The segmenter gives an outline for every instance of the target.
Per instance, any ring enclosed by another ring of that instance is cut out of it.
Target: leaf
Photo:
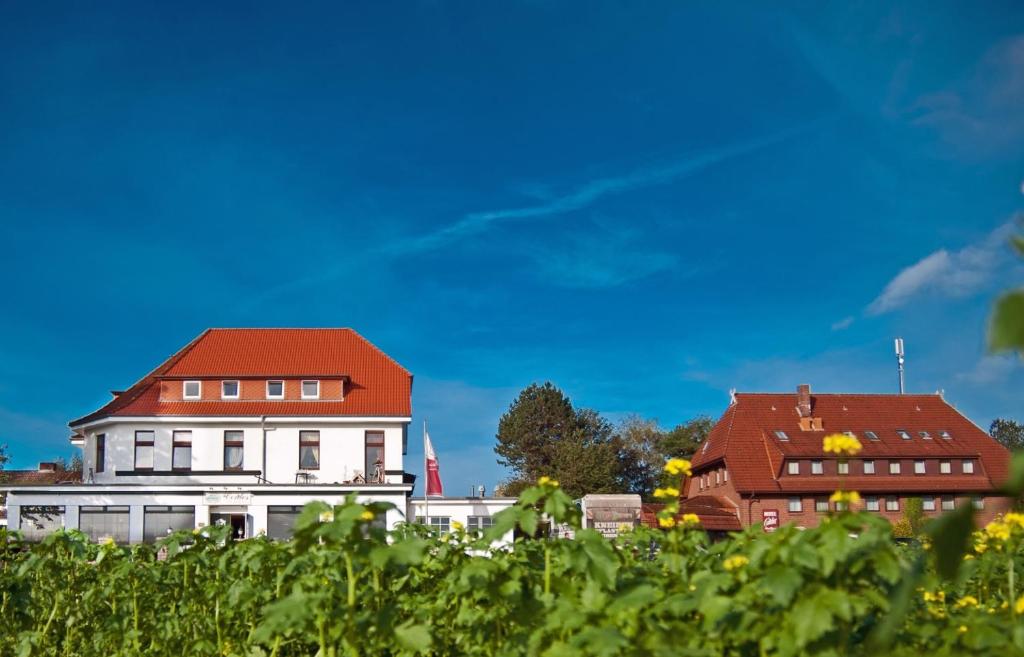
[[[799,646],[804,646],[822,636],[833,627],[832,618],[832,611],[817,598],[821,596],[805,596],[794,605],[790,613],[794,628],[794,638]]]
[[[989,332],[989,349],[994,352],[1014,350],[1024,352],[1024,291],[1019,290],[1005,294],[996,302],[990,323]]]
[[[779,565],[767,570],[761,580],[762,585],[770,596],[780,605],[788,606],[803,583],[803,579],[797,571],[792,568]]]
[[[947,580],[955,579],[966,552],[971,534],[974,528],[974,519],[975,509],[973,504],[965,504],[960,507],[941,516],[928,525],[925,532],[932,540],[936,571],[943,578]]]
[[[1011,243],[1018,252],[1022,255],[1024,255],[1024,237],[1018,236],[1013,236],[1011,239]]]
[[[1018,497],[1024,493],[1024,452],[1017,452],[1013,454],[1009,467],[1009,474],[1001,489],[1004,494],[1010,497]]]
[[[394,628],[396,638],[398,642],[403,648],[418,653],[426,652],[432,646],[432,637],[427,626],[422,624],[414,624],[411,620],[404,624]]]

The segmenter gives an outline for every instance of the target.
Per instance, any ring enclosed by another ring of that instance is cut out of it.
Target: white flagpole
[[[423,431],[423,449],[424,453],[423,468],[423,480],[424,502],[424,521],[427,526],[430,527],[428,492],[428,478],[427,445],[428,436],[427,429],[427,422],[424,418]]]

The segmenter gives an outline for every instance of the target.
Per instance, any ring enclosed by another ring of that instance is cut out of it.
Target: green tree
[[[656,420],[643,418],[638,415],[629,415],[622,420],[616,430],[620,444],[619,448],[620,473],[623,491],[638,493],[645,499],[649,499],[661,476],[663,465],[666,458],[662,450],[666,435]]]
[[[714,420],[709,416],[701,415],[677,426],[666,434],[662,440],[660,450],[663,459],[678,458],[691,458],[701,444],[707,437],[714,425]]]
[[[912,497],[905,500],[903,517],[893,525],[893,535],[902,538],[913,538],[920,535],[926,520],[923,510],[923,503],[921,498]]]
[[[997,441],[1006,447],[1011,450],[1018,450],[1024,448],[1024,425],[1014,420],[1009,419],[997,418],[991,424],[989,434]]]
[[[1019,288],[1006,293],[997,300],[991,318],[989,328],[989,346],[994,352],[1009,351],[1015,351],[1024,356],[1024,288]],[[1024,257],[1024,237],[1017,236],[1012,238],[1012,245]]]
[[[495,450],[500,464],[511,469],[512,477],[501,485],[502,494],[515,495],[538,478],[545,475],[557,479],[567,494],[576,497],[588,493],[621,492],[620,444],[610,424],[595,411],[588,409],[575,409],[566,395],[551,383],[547,382],[542,385],[532,384],[522,391],[499,421]]]

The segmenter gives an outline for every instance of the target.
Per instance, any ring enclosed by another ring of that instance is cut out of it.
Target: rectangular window
[[[783,441],[789,441],[789,438],[785,431],[780,430],[776,430],[774,433],[778,440]]]
[[[829,503],[828,499],[824,498],[817,498],[815,501],[815,511],[820,513],[821,512],[829,512]]]
[[[700,490],[703,490],[704,488],[704,481],[702,476],[699,480],[699,486]]]
[[[901,429],[897,429],[896,432],[899,436],[901,438],[904,440],[911,440],[911,435],[906,431]]]
[[[26,541],[35,542],[43,539],[52,532],[64,528],[65,506],[34,506],[22,505],[20,509],[20,529]]]
[[[940,474],[951,474],[951,461],[947,460],[940,460]]]
[[[875,464],[874,460],[863,460],[863,473],[867,475],[870,474],[875,474]]]
[[[224,470],[242,470],[243,466],[244,444],[244,432],[239,430],[226,430],[224,433]]]
[[[867,511],[872,511],[876,512],[880,511],[880,502],[878,496],[869,496],[865,498],[865,507]]]
[[[788,461],[788,474],[793,475],[798,475],[800,471],[800,465],[799,461]]]
[[[301,382],[301,395],[303,399],[318,399],[320,395],[319,381],[315,380],[305,380]]]
[[[900,507],[899,503],[899,499],[896,497],[887,497],[885,503],[886,511],[899,511]]]
[[[984,498],[973,498],[972,501],[973,504],[976,509],[984,509]]]
[[[235,380],[226,380],[222,382],[222,399],[239,399],[239,381]]]
[[[134,470],[152,470],[154,466],[154,432],[149,430],[135,432],[135,457]]]
[[[868,440],[876,442],[880,440],[876,432],[872,431],[865,431],[864,434],[868,439]]]
[[[798,497],[790,497],[788,503],[788,510],[793,513],[802,512],[802,499]]]
[[[105,464],[105,434],[98,434],[96,438],[94,473],[100,473],[104,472]]]
[[[478,515],[476,516],[470,515],[467,519],[467,529],[471,531],[478,530],[484,530],[493,526],[494,520],[492,516],[482,516]]]
[[[941,501],[941,507],[943,511],[951,510],[955,510],[955,498],[952,496],[942,496]]]
[[[320,459],[320,431],[315,431],[304,430],[299,432],[299,468],[305,470],[314,470],[319,469]]]
[[[302,510],[303,506],[268,506],[267,523],[267,537],[274,540],[290,540],[293,536],[294,525]]]
[[[433,516],[426,518],[419,516],[417,518],[417,522],[421,524],[425,524],[433,530],[441,534],[449,533],[450,529],[450,517],[446,516]]]
[[[965,474],[974,474],[974,464],[973,460],[967,459],[968,460],[963,460],[962,465],[962,472]]]
[[[101,541],[109,537],[119,543],[127,543],[129,539],[129,506],[81,506],[79,510],[79,529],[86,534],[94,541]]]
[[[267,381],[266,397],[269,399],[284,399],[284,382],[279,380],[273,380],[271,381]]]
[[[837,463],[837,470],[838,474],[843,475],[848,474],[849,470],[849,465],[847,461]]]
[[[811,471],[812,475],[819,475],[823,474],[823,464],[821,460],[811,460]]]
[[[935,497],[922,497],[922,511],[936,511]]]
[[[901,474],[901,461],[889,461],[889,474]]]
[[[172,470],[191,470],[192,458],[191,454],[192,448],[192,432],[188,430],[177,430],[173,432],[172,451]]]
[[[384,433],[380,431],[366,431],[365,436],[365,475],[367,483],[383,483],[386,481],[384,469],[384,460],[385,456],[384,445]]]
[[[720,471],[716,470],[715,475],[715,481],[716,485],[720,485],[721,481],[721,478]]]
[[[723,480],[726,482],[728,482],[729,478],[728,470],[726,469],[727,470],[723,470]]]
[[[925,460],[914,460],[914,474],[925,474]]]
[[[150,543],[165,537],[175,531],[192,531],[195,527],[195,506],[144,506],[144,541]]]
[[[183,381],[183,399],[189,400],[194,399],[201,399],[201,381]]]
[[[924,440],[931,440],[932,438],[931,434],[927,431],[919,431],[919,436]]]

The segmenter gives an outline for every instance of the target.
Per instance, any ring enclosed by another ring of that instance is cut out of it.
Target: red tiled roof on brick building
[[[136,383],[98,410],[71,423],[72,427],[109,416],[397,416],[406,417],[411,414],[412,374],[351,328],[289,329],[252,329],[208,329]],[[172,381],[176,385],[191,379],[206,381],[236,380],[309,379],[343,381],[344,394],[335,399],[285,399],[245,398],[234,400],[208,399],[195,400],[171,399],[161,396],[161,384]]]

